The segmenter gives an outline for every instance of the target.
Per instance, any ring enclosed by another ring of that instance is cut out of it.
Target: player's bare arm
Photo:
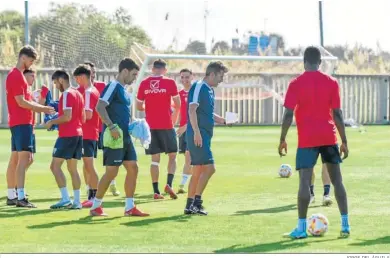
[[[284,156],[287,152],[287,148],[286,137],[289,129],[293,121],[294,111],[294,110],[287,108],[285,108],[285,109],[282,122],[282,127],[280,139],[279,148],[278,147],[279,154],[280,156]],[[283,153],[283,150],[285,150],[285,153]]]
[[[87,115],[84,109],[82,112],[82,123],[85,123],[87,120]],[[91,116],[92,117],[88,119],[90,119],[93,117]]]
[[[72,111],[71,109],[67,109],[63,111],[64,113],[64,114],[56,119],[51,120],[49,121],[44,125],[46,129],[50,129],[53,125],[59,125],[68,122],[72,119]]]
[[[34,102],[25,100],[24,96],[22,95],[18,95],[20,96],[15,96],[15,99],[18,105],[22,108],[31,110],[35,112],[40,113],[42,112],[47,114],[51,114],[55,113],[55,111],[53,107],[48,106],[44,106]]]
[[[187,124],[184,125],[178,128],[180,129],[177,130],[177,134],[179,137],[184,134],[185,131],[186,133],[187,128]]]
[[[174,111],[172,115],[172,120],[174,124],[175,125],[178,121],[179,113],[181,106],[180,96],[178,95],[173,97],[172,98],[172,99],[174,103]]]
[[[333,109],[333,118],[338,131],[339,132],[342,143],[340,147],[340,154],[343,153],[344,155],[343,159],[346,159],[348,156],[349,152],[347,144],[347,139],[345,130],[345,126],[343,116],[342,110],[340,109]]]
[[[198,103],[191,103],[189,106],[189,117],[191,125],[194,131],[194,141],[196,146],[201,147],[202,145],[202,139],[199,128],[198,123],[197,115],[196,111],[198,107]]]
[[[106,124],[110,131],[112,136],[114,139],[118,139],[120,136],[119,132],[116,127],[111,120],[107,112],[106,108],[108,105],[105,101],[101,100],[99,100],[96,109],[100,117],[104,124]]]
[[[137,99],[136,103],[136,107],[138,111],[145,111],[144,105],[144,101],[139,100]]]
[[[226,124],[226,120],[222,117],[218,115],[215,113],[213,114],[215,122],[219,124]]]

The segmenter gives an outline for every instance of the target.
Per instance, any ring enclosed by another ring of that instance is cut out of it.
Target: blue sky
[[[285,37],[288,46],[319,44],[318,0],[312,0],[224,0],[208,0],[209,17],[207,25],[208,45],[213,37],[216,41],[225,39],[231,44],[231,37],[238,37],[242,38],[244,33],[250,30],[259,32],[263,30],[280,33]],[[203,16],[205,5],[204,0],[88,0],[78,1],[78,3],[93,4],[99,9],[111,12],[121,5],[129,10],[134,19],[134,23],[144,28],[152,38],[154,45],[161,49],[169,45],[174,37],[178,38],[177,46],[180,50],[188,43],[189,39],[205,41],[205,28]],[[324,0],[324,14],[325,44],[353,44],[357,42],[375,49],[378,41],[383,49],[390,50],[390,34],[387,27],[390,23],[390,0],[360,0]],[[47,11],[50,0],[30,0],[30,15],[35,15]],[[23,12],[24,0],[2,1],[0,11],[7,9],[17,10]],[[170,15],[168,21],[163,20],[168,11]],[[71,0],[56,0],[61,3],[71,2]],[[239,31],[239,36],[235,31],[237,27]]]

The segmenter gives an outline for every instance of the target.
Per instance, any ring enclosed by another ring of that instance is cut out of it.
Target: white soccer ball
[[[328,231],[329,223],[328,219],[323,215],[321,214],[314,214],[308,219],[307,224],[308,225],[307,228],[309,233],[313,236],[321,236],[325,235]]]
[[[285,178],[289,178],[292,174],[292,167],[290,165],[286,164],[282,164],[279,169],[279,173],[278,171],[280,177]]]

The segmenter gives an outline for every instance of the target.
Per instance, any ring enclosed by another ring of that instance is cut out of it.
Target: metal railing
[[[283,108],[281,104],[269,91],[270,89],[275,92],[282,95],[286,92],[289,81],[296,75],[292,74],[265,74],[257,73],[245,74],[241,73],[239,74],[229,73],[226,77],[224,86],[216,88],[216,113],[223,115],[227,112],[234,112],[239,114],[240,124],[251,125],[275,125],[280,124],[282,120]],[[345,118],[353,118],[357,123],[366,124],[381,124],[389,119],[389,76],[381,75],[370,76],[356,75],[335,75],[340,84],[341,92],[342,108],[344,112]],[[0,93],[1,108],[0,117],[0,127],[7,127],[8,115],[6,100],[5,80],[9,70],[0,70],[0,82],[2,89]],[[59,98],[59,92],[53,86],[51,80],[51,75],[54,69],[42,69],[37,71],[36,82],[33,89],[38,88],[45,83],[52,91],[54,100]],[[97,78],[100,81],[108,82],[116,76],[116,71],[99,71]],[[175,73],[167,74],[167,76],[175,79],[179,85],[179,74]],[[43,122],[42,116],[37,115],[37,125]],[[143,117],[143,113],[136,111],[136,117]],[[195,78],[201,78],[202,74],[195,74]],[[263,89],[265,84],[269,90]]]

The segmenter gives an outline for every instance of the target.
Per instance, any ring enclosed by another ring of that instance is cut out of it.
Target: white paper
[[[227,112],[226,111],[225,116],[226,124],[230,124],[237,123],[239,119],[238,120],[238,115],[237,113]]]

